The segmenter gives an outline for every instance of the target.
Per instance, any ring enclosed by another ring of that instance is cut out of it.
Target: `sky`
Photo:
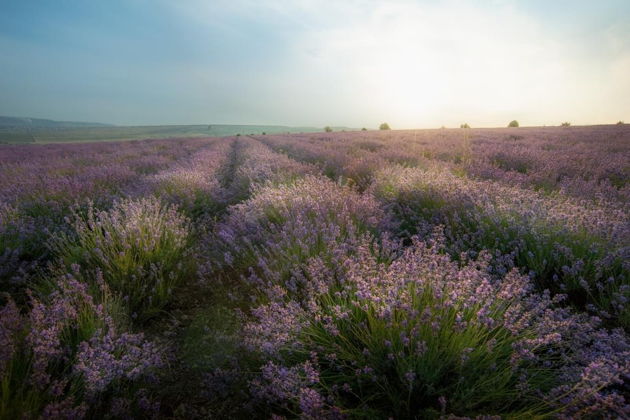
[[[630,0],[569,1],[565,0],[448,0],[444,1],[400,0],[107,0],[0,0],[0,115],[101,122],[125,125],[166,124],[278,124],[298,126],[321,126],[376,127],[385,120],[394,128],[428,128],[468,123],[474,127],[504,126],[515,118],[524,126],[557,125],[566,120],[575,125],[630,122]]]

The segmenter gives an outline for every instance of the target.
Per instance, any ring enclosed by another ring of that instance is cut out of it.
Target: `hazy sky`
[[[630,122],[630,0],[571,1],[567,0],[496,1],[254,0],[144,0],[70,1],[0,0],[0,115],[21,116],[127,124],[206,123],[375,126],[386,120],[394,128],[454,126],[465,121],[474,126],[503,126],[513,118],[523,125],[557,124],[566,120],[576,124]]]

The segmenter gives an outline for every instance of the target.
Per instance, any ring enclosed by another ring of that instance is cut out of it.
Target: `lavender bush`
[[[174,203],[193,217],[198,217],[216,208],[220,200],[221,188],[219,181],[218,170],[227,164],[228,154],[230,143],[218,141],[209,147],[201,149],[184,162],[181,162],[151,176],[148,181],[152,193],[170,203]]]
[[[233,206],[224,223],[218,225],[216,230],[208,239],[210,252],[219,253],[206,269],[212,274],[213,265],[220,269],[242,274],[251,274],[249,282],[265,282],[253,272],[248,273],[248,268],[274,279],[280,277],[296,283],[294,272],[312,256],[326,253],[338,242],[350,242],[364,232],[378,229],[380,224],[386,224],[386,218],[376,202],[369,196],[360,196],[348,187],[341,187],[323,178],[308,176],[291,184],[264,187],[258,190],[253,197],[244,203]]]
[[[630,227],[625,212],[615,207],[590,204],[560,196],[548,197],[529,191],[506,187],[490,182],[477,182],[450,175],[448,171],[426,171],[414,169],[391,168],[381,172],[374,184],[374,194],[385,202],[401,223],[401,229],[411,234],[424,233],[437,223],[444,224],[451,254],[457,256],[461,253],[474,253],[487,249],[509,257],[499,259],[508,269],[513,262],[527,272],[543,287],[548,287],[557,292],[568,293],[574,303],[591,308],[604,318],[613,318],[622,325],[628,326],[630,312],[626,303],[630,295],[630,284],[628,258]]]
[[[341,281],[321,292],[316,304],[283,316],[288,337],[282,342],[275,341],[274,360],[292,369],[293,363],[311,363],[314,377],[278,401],[297,408],[304,389],[309,388],[319,395],[320,407],[334,407],[353,416],[437,417],[441,414],[474,415],[484,414],[529,417],[548,415],[565,410],[576,412],[598,404],[605,408],[607,399],[620,399],[604,389],[622,381],[628,371],[627,357],[630,346],[620,330],[610,334],[597,329],[598,321],[554,308],[554,299],[533,293],[529,279],[512,271],[499,281],[489,278],[484,257],[459,267],[437,252],[438,244],[431,247],[417,241],[391,264],[379,263],[368,247],[347,262],[347,271]],[[596,366],[605,366],[592,383],[587,376]],[[611,410],[610,415],[628,413],[622,410]],[[268,343],[263,343],[263,351],[269,352]],[[598,344],[590,344],[596,335]]]
[[[0,376],[2,385],[2,398],[0,402],[0,418],[32,417],[39,412],[52,417],[81,418],[87,413],[89,406],[100,407],[102,402],[101,395],[112,388],[124,390],[127,384],[150,375],[164,363],[159,346],[145,340],[141,334],[120,333],[119,329],[125,327],[125,322],[119,316],[120,303],[108,293],[106,285],[101,282],[102,289],[97,300],[92,296],[79,268],[75,266],[72,273],[57,276],[51,283],[53,287],[52,292],[41,298],[31,294],[30,311],[26,316],[20,314],[12,300],[8,299],[1,311],[3,316],[0,331],[3,347]]]
[[[68,220],[73,228],[73,234],[59,236],[51,242],[52,249],[65,265],[79,264],[87,269],[96,269],[101,271],[103,280],[109,288],[120,296],[128,307],[132,316],[145,319],[155,315],[167,304],[175,288],[184,281],[191,271],[191,262],[187,249],[190,232],[190,225],[188,219],[178,213],[174,207],[163,204],[155,198],[144,198],[137,200],[128,199],[116,202],[109,211],[98,211],[91,204],[87,209],[86,214],[82,214],[76,209]]]
[[[0,290],[22,295],[19,299],[24,301],[23,290],[39,267],[46,265],[52,257],[46,244],[49,236],[67,231],[68,226],[63,219],[70,213],[70,208],[78,204],[85,206],[86,199],[92,200],[99,208],[106,209],[117,199],[127,195],[141,196],[152,193],[152,184],[148,179],[154,174],[172,165],[187,161],[192,155],[214,144],[203,139],[183,139],[171,141],[139,141],[120,143],[69,144],[53,144],[36,147],[4,146],[0,149]]]

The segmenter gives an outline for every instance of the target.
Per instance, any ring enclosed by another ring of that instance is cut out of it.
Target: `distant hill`
[[[108,124],[89,122],[58,121],[46,119],[23,117],[16,117],[0,116],[0,127],[5,128],[61,128],[88,127],[102,127],[113,126]]]
[[[220,124],[186,125],[125,126],[118,126],[94,123],[86,123],[64,122],[41,119],[5,117],[0,117],[0,144],[79,142],[117,141],[146,139],[150,138],[159,139],[185,137],[217,137],[254,134],[259,135],[264,133],[271,134],[318,132],[324,131],[323,127],[296,127],[273,125],[234,125]],[[334,131],[353,130],[347,127],[333,127]]]

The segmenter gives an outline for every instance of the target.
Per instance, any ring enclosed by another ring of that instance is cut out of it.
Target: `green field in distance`
[[[153,138],[180,138],[185,137],[230,136],[240,134],[244,135],[251,134],[267,134],[313,132],[323,131],[323,128],[309,127],[298,127],[263,125],[228,125],[218,124],[216,125],[169,125],[147,126],[106,126],[84,127],[32,127],[28,126],[16,127],[0,127],[0,144],[50,143],[61,142],[88,142],[133,140]],[[350,130],[346,127],[338,127],[335,132],[343,129]]]

